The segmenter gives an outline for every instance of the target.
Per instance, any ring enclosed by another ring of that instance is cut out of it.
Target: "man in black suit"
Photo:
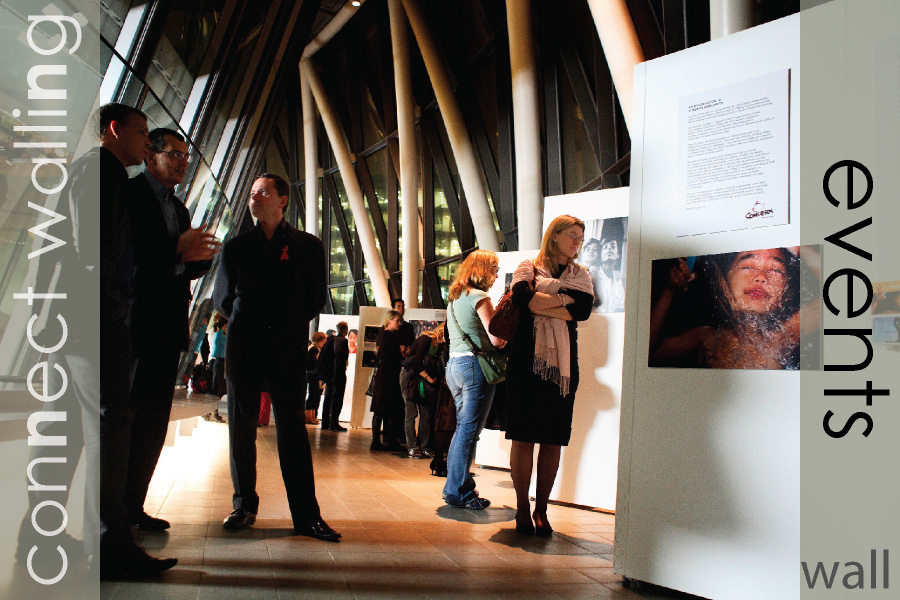
[[[189,337],[188,322],[191,295],[190,282],[206,273],[219,246],[213,235],[201,229],[191,229],[189,211],[173,192],[183,180],[189,161],[189,149],[183,137],[175,130],[160,128],[149,133],[151,150],[145,160],[145,171],[127,182],[125,192],[131,221],[135,266],[134,279],[135,293],[131,325],[134,353],[136,361],[131,396],[135,411],[125,497],[129,523],[145,530],[159,531],[170,528],[168,521],[149,516],[143,508],[149,486],[165,440],[171,408],[180,353],[188,348]]]
[[[214,292],[215,308],[230,320],[226,345],[226,376],[228,392],[228,422],[234,511],[222,522],[225,529],[242,529],[254,524],[259,503],[256,487],[256,437],[261,391],[269,391],[275,415],[278,453],[294,529],[298,533],[330,541],[338,541],[340,535],[328,526],[322,518],[316,498],[312,459],[303,410],[308,325],[325,303],[326,285],[326,265],[323,245],[318,238],[289,226],[282,216],[288,205],[289,186],[281,177],[268,173],[259,176],[251,186],[249,211],[257,220],[256,227],[230,240],[224,246]]]
[[[326,355],[326,362],[323,362],[323,374],[327,376],[323,407],[322,430],[345,431],[348,430],[339,424],[339,416],[342,409],[347,380],[346,372],[349,355],[349,346],[346,336],[348,329],[348,324],[342,321],[337,324],[337,335],[329,339],[326,344],[331,343],[332,347],[330,356]]]

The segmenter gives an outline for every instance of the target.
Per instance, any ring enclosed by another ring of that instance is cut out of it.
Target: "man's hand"
[[[189,262],[210,260],[218,253],[222,243],[217,241],[214,235],[208,231],[198,228],[190,228],[178,237],[177,252],[181,257],[182,262]]]

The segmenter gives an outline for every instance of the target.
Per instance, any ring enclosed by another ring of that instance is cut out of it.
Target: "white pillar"
[[[388,0],[394,66],[400,162],[400,186],[402,201],[403,258],[402,267],[402,297],[407,308],[418,308],[419,272],[419,231],[418,204],[419,170],[415,129],[415,103],[412,88],[412,81],[407,23],[400,0]]]
[[[326,93],[320,77],[311,59],[301,59],[301,74],[308,81],[336,158],[349,201],[363,253],[368,268],[377,305],[387,307],[392,304],[380,255],[376,246],[374,233],[365,206],[363,196],[341,126]]]
[[[710,0],[710,36],[712,40],[752,27],[756,24],[753,4],[752,0]]]
[[[449,74],[442,60],[431,32],[416,0],[403,0],[403,4],[425,63],[446,128],[472,219],[475,234],[480,248],[496,252],[500,250],[499,238],[490,209],[480,174],[480,167],[464,121],[460,107],[452,88]]]
[[[632,106],[634,66],[644,61],[644,56],[629,12],[624,0],[588,0],[588,2],[621,106],[626,125],[630,129]]]
[[[318,221],[319,214],[318,207],[319,202],[318,181],[317,144],[317,127],[316,114],[313,97],[309,83],[301,72],[301,90],[305,167],[305,201],[306,205],[305,216],[305,228],[308,233],[319,236]]]
[[[511,70],[515,157],[517,214],[519,250],[539,249],[542,237],[543,197],[540,130],[539,101],[531,0],[506,0]]]

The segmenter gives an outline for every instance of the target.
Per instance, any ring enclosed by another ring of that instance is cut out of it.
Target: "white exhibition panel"
[[[628,268],[616,534],[614,571],[631,578],[715,599],[783,598],[783,590],[797,588],[799,552],[799,430],[800,372],[648,368],[651,263],[658,259],[799,244],[798,138],[799,17],[795,15],[636,66],[635,73]],[[676,238],[673,194],[677,163],[679,98],[790,68],[790,224],[778,226]]]
[[[356,364],[355,355],[351,354],[348,359],[347,374],[347,382],[344,395],[344,401],[341,412],[339,416],[339,421],[350,421],[352,398],[352,392],[356,375]],[[348,323],[348,330],[358,329],[359,317],[352,315],[319,314],[318,331],[325,332],[330,329],[336,329],[338,323],[343,321]],[[324,398],[324,391],[320,401],[318,416],[320,416]]]
[[[362,365],[366,350],[373,353],[376,347],[374,341],[366,341],[365,334],[366,327],[382,328],[387,313],[392,309],[384,307],[360,307],[360,313],[358,318],[359,340],[354,371],[358,374],[352,386],[348,383],[348,393],[347,398],[353,401],[346,402],[342,414],[342,421],[345,412],[349,411],[348,419],[352,427],[371,428],[372,415],[370,411],[371,399],[366,394],[374,368]],[[404,319],[410,322],[419,320],[444,322],[446,318],[446,311],[438,309],[416,309],[410,308],[405,311]],[[351,361],[355,360],[351,354]]]

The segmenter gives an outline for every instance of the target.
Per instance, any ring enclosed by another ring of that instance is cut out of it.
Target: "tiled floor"
[[[260,510],[255,527],[238,533],[222,530],[221,522],[231,509],[231,486],[227,456],[227,426],[202,421],[192,437],[178,439],[175,447],[165,448],[146,505],[148,512],[173,522],[168,534],[141,533],[138,541],[154,555],[179,557],[178,566],[153,580],[109,582],[101,584],[102,599],[261,599],[314,598],[343,599],[542,599],[677,598],[661,590],[630,591],[612,571],[614,519],[612,515],[552,505],[547,513],[556,532],[551,539],[523,538],[514,532],[514,492],[507,472],[477,469],[478,490],[494,504],[483,512],[444,507],[439,497],[444,480],[430,475],[427,460],[414,460],[390,453],[369,452],[370,431],[322,432],[316,427],[308,427],[314,450],[318,497],[325,520],[344,535],[340,543],[328,543],[294,535],[278,466],[274,427],[260,429],[258,444]]]

